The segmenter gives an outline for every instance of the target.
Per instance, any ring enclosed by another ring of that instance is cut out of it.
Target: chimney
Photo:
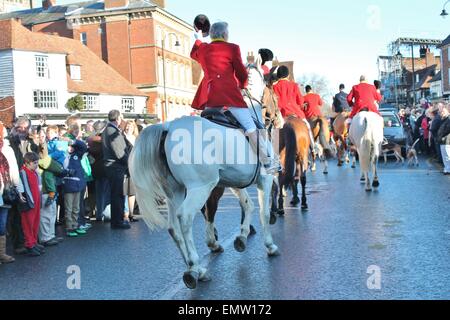
[[[125,7],[129,4],[129,0],[105,0],[104,3],[104,8],[105,10],[114,8],[118,8]]]
[[[426,53],[426,58],[425,56],[426,62],[426,66],[428,67],[437,64],[436,61],[436,59],[434,53],[429,50],[431,49],[428,49]]]
[[[165,8],[165,0],[151,0],[151,2],[152,2],[158,6],[159,7],[163,9]]]
[[[42,6],[44,10],[48,10],[51,7],[56,5],[56,0],[43,0],[42,2]]]

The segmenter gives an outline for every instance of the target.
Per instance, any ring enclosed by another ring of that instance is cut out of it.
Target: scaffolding
[[[389,44],[388,49],[388,56],[378,56],[378,63],[379,77],[385,88],[390,88],[392,93],[386,92],[385,96],[389,102],[399,104],[399,103],[406,104],[412,103],[414,106],[417,102],[416,93],[416,87],[415,75],[417,70],[415,65],[417,57],[415,57],[415,50],[420,47],[420,58],[423,58],[429,50],[436,50],[438,46],[442,43],[442,40],[432,39],[426,39],[407,37],[397,39]],[[404,61],[410,57],[411,61],[411,68],[406,68]],[[408,73],[411,74],[411,81],[409,81]]]

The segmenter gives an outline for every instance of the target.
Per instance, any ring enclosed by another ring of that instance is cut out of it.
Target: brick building
[[[61,123],[70,113],[67,107],[68,99],[80,94],[85,103],[85,108],[81,113],[82,117],[89,119],[104,119],[111,109],[120,109],[127,117],[136,118],[146,110],[147,95],[134,87],[116,71],[78,41],[58,36],[32,32],[25,28],[15,20],[0,20],[0,118],[9,126],[14,116],[27,116],[32,120],[38,121],[42,118],[48,119],[47,123]]]
[[[196,90],[194,83],[197,79],[193,79],[193,63],[190,57],[192,26],[166,11],[164,0],[111,0],[83,2],[64,6],[55,6],[55,0],[44,0],[42,8],[1,15],[0,19],[11,18],[20,19],[21,23],[32,31],[54,34],[74,39],[81,42],[128,80],[137,88],[146,93],[149,98],[147,104],[148,113],[154,113],[163,119],[172,119],[179,116],[190,114],[192,110],[190,106]],[[167,97],[167,108],[164,108],[165,97]],[[178,40],[179,46],[175,45]]]
[[[450,34],[442,43],[440,47],[439,47],[441,51],[441,80],[442,92],[444,97],[449,98],[450,96]]]

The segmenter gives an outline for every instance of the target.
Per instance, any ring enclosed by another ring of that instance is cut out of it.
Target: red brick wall
[[[106,9],[118,7],[123,7],[127,5],[129,1],[127,0],[106,0],[104,1],[105,9]]]
[[[449,75],[449,71],[450,65],[448,53],[449,52],[450,44],[449,46],[443,47],[441,53],[442,51],[442,59],[443,65],[441,69],[442,71],[441,75],[443,86],[443,91],[446,92],[450,92]]]
[[[101,24],[90,24],[88,25],[82,25],[78,28],[74,30],[74,34],[73,36],[75,40],[80,41],[80,34],[82,33],[86,33],[87,37],[87,47],[93,52],[101,59],[103,58],[102,55],[102,35],[103,34],[99,33],[99,28],[101,28]]]
[[[157,114],[156,105],[156,103],[155,103],[158,96],[156,92],[152,93],[150,93],[148,94],[147,105],[147,112],[150,114]]]
[[[35,32],[39,32],[52,34],[56,34],[60,36],[69,38],[73,38],[73,30],[69,28],[66,21],[57,21],[55,22],[51,22],[34,25],[32,26],[31,30]]]
[[[14,97],[7,97],[5,98],[0,98],[0,120],[6,127],[10,128],[12,125],[15,115],[15,108],[9,108],[15,104]]]
[[[130,82],[130,63],[129,48],[128,25],[128,21],[111,21],[106,23],[106,33],[108,53],[108,59],[107,63],[111,66],[118,72],[126,79]]]
[[[132,20],[130,27],[130,38],[132,73],[132,77],[131,82],[134,84],[153,84],[157,83],[156,65],[156,50],[154,46],[155,42],[154,27],[153,19],[141,19],[137,20]]]

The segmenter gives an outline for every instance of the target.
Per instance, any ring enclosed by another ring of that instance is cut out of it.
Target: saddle
[[[229,110],[224,110],[221,108],[213,108],[205,110],[201,113],[201,117],[207,120],[217,124],[228,128],[237,129],[244,129],[239,122]],[[265,129],[263,124],[253,118],[257,129]]]

